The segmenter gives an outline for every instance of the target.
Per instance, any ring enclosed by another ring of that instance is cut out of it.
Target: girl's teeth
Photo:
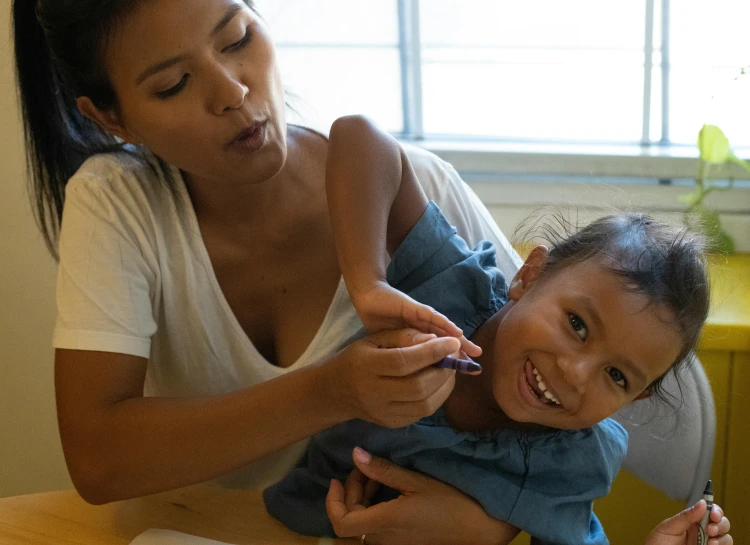
[[[534,374],[540,389],[543,393],[544,397],[557,405],[560,405],[560,403],[554,395],[547,389],[546,385],[543,381],[541,376],[535,366],[532,370],[533,374]]]

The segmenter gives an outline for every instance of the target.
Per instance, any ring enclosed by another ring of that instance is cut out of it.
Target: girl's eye
[[[174,86],[166,90],[157,92],[154,94],[160,99],[165,100],[176,95],[182,91],[186,84],[189,76],[188,74],[185,74],[178,83]]]
[[[585,322],[578,316],[572,313],[568,313],[570,323],[573,329],[576,333],[582,340],[586,340],[588,331]]]
[[[247,27],[245,34],[242,39],[230,45],[223,50],[225,52],[231,52],[240,50],[244,48],[250,41],[252,36],[249,27]]]
[[[613,367],[606,368],[606,370],[609,375],[614,382],[619,386],[626,390],[628,389],[628,382],[624,374],[618,369]]]

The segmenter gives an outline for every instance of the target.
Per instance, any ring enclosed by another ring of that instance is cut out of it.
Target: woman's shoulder
[[[423,184],[430,183],[444,184],[447,182],[455,184],[461,182],[461,178],[452,165],[436,155],[432,152],[416,145],[404,142],[400,142],[418,178]]]
[[[131,208],[152,208],[166,205],[177,196],[175,191],[181,178],[177,170],[147,153],[131,148],[122,151],[98,154],[86,160],[66,184],[66,203],[89,204],[107,202]]]

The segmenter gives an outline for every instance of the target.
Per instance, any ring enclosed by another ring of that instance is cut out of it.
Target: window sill
[[[648,178],[653,180],[694,179],[698,171],[697,150],[694,146],[674,146],[606,145],[526,143],[459,140],[427,139],[410,142],[432,152],[449,162],[460,172],[470,174],[508,174],[632,178]],[[738,166],[734,165],[723,176],[733,175],[736,180],[750,180],[750,175]],[[750,150],[737,150],[740,156],[750,155]]]
[[[430,151],[452,164],[485,204],[503,232],[510,236],[521,221],[539,207],[552,204],[572,209],[588,218],[618,209],[641,209],[664,219],[681,214],[687,206],[679,198],[693,190],[698,169],[697,150],[691,147],[590,146],[525,144],[437,140],[425,140],[410,143]],[[719,213],[724,227],[734,239],[738,252],[750,252],[750,184],[748,173],[736,166],[730,173],[736,177],[735,185],[729,191],[714,191],[707,199],[707,205]]]

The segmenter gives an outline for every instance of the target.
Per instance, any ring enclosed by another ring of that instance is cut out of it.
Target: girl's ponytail
[[[72,33],[81,23],[80,12],[95,3],[83,0],[46,2],[48,0],[13,0],[13,30],[19,102],[23,119],[30,192],[37,221],[50,251],[55,257],[67,181],[87,158],[99,152],[112,151],[121,147],[115,138],[101,130],[79,112],[75,99],[88,90],[78,88],[74,82],[69,75],[81,67],[52,52],[48,35],[58,36],[65,41],[66,50],[60,51],[76,61],[76,50],[96,45],[90,34],[88,45],[71,43],[78,39],[85,38]],[[40,20],[45,3],[59,5],[52,8],[56,23],[55,28],[45,28]],[[89,49],[87,53],[91,67],[95,49]]]

